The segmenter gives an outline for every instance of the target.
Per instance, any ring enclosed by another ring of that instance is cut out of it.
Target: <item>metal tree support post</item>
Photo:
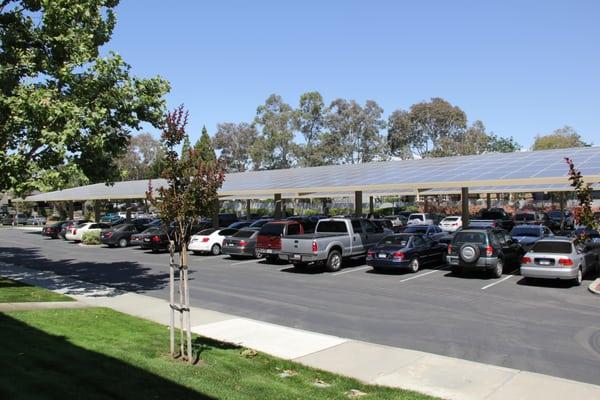
[[[280,193],[275,193],[274,196],[275,207],[274,214],[275,219],[281,219],[282,217],[282,197]]]
[[[191,325],[189,289],[188,280],[187,253],[183,251],[180,256],[179,264],[175,264],[175,243],[171,239],[169,248],[170,252],[169,286],[170,298],[170,352],[173,357],[176,357],[175,350],[176,345],[175,340],[175,312],[179,312],[180,346],[180,356],[185,359],[190,363],[193,363],[191,336]],[[178,270],[178,280],[179,302],[175,304],[175,270]]]
[[[360,217],[362,216],[362,191],[355,191],[355,216]]]
[[[219,202],[220,201],[216,200],[214,205],[213,206],[212,215],[211,220],[212,218],[212,224],[213,228],[218,228],[219,226],[219,215],[220,207]]]
[[[469,224],[469,220],[470,216],[469,211],[469,192],[467,187],[462,187],[461,190],[462,215],[462,224],[463,228],[468,228]]]

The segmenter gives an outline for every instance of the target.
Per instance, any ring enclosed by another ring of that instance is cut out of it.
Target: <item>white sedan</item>
[[[227,228],[221,229],[210,228],[201,231],[193,235],[188,246],[188,250],[192,251],[194,254],[207,253],[214,255],[218,255],[220,254],[225,237],[230,236],[236,233],[239,229]]]
[[[69,241],[82,241],[85,232],[96,231],[100,232],[103,229],[107,229],[111,227],[108,224],[91,222],[87,222],[76,226],[74,226],[68,229],[65,235],[65,239]]]
[[[454,232],[458,230],[458,229],[462,227],[462,218],[459,216],[450,216],[445,218],[440,222],[439,226],[443,231],[448,232]]]

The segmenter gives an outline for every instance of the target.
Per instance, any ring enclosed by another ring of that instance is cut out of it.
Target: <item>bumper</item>
[[[118,243],[118,239],[112,237],[110,238],[105,238],[101,237],[100,240],[101,244],[109,245],[113,245]]]
[[[304,262],[308,263],[323,260],[318,254],[309,254],[287,253],[279,253],[279,258],[282,260],[292,262]]]
[[[388,260],[373,258],[366,258],[366,264],[374,268],[381,269],[401,269],[408,268],[411,260],[398,261]]]
[[[552,279],[562,279],[569,280],[577,278],[578,267],[568,268],[562,267],[558,268],[554,268],[531,266],[521,266],[520,271],[521,275],[525,277],[535,278]]]
[[[209,252],[211,249],[208,242],[191,242],[188,246],[188,250],[192,251]]]
[[[71,241],[81,241],[81,237],[78,235],[66,234],[65,237],[66,240]]]
[[[455,232],[460,228],[457,226],[440,226],[441,230],[445,232]]]
[[[280,249],[264,248],[257,248],[257,252],[263,255],[268,256],[277,256],[281,254],[281,250]]]
[[[497,257],[481,257],[474,263],[467,263],[463,261],[457,256],[452,255],[452,256],[446,256],[447,262],[450,266],[458,266],[466,268],[479,269],[491,269],[495,267],[497,261]]]
[[[229,247],[229,246],[225,247],[225,245],[222,249],[222,253],[225,254],[230,255],[249,256],[253,256],[254,254],[253,248],[236,246]]]

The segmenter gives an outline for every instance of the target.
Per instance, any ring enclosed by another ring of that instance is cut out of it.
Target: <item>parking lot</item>
[[[375,273],[359,259],[335,274],[313,269],[301,274],[287,264],[269,264],[262,260],[233,260],[226,256],[190,256],[192,305],[284,325],[360,340],[424,351],[481,362],[537,372],[597,384],[600,379],[600,298],[588,292],[589,276],[579,288],[565,282],[543,282],[525,283],[516,270],[506,270],[501,278],[493,279],[486,274],[472,273],[456,276],[445,266],[423,269],[417,273]],[[0,232],[0,261],[45,270],[156,297],[166,298],[168,293],[168,254],[156,254],[136,248],[84,247],[71,242],[43,238],[37,231],[3,228]]]

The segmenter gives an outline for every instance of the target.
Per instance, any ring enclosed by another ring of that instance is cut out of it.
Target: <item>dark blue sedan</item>
[[[374,247],[368,251],[366,261],[367,265],[372,266],[374,270],[407,269],[411,272],[416,272],[420,269],[421,265],[443,265],[446,261],[447,246],[420,234],[401,233],[387,236],[383,239]]]

